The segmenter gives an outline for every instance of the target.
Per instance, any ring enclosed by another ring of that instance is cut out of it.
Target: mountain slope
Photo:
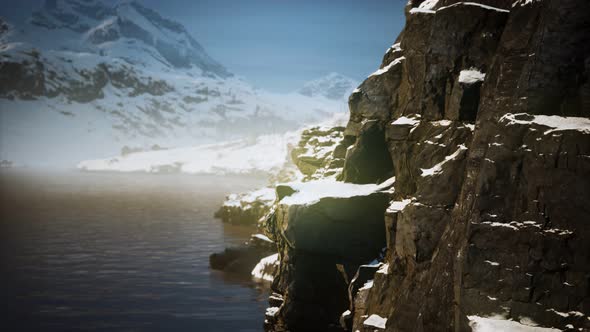
[[[29,21],[18,25],[2,24],[0,35],[0,114],[2,134],[0,149],[3,158],[29,164],[50,163],[73,165],[80,160],[104,157],[118,153],[123,146],[148,147],[156,144],[169,147],[194,145],[255,135],[282,132],[323,119],[333,113],[344,109],[345,100],[297,94],[279,95],[256,89],[242,79],[235,76],[208,55],[204,49],[181,24],[164,18],[137,2],[125,2],[114,6],[93,0],[46,1],[44,6],[33,13]]]
[[[129,57],[129,52],[117,53],[122,50],[126,51],[124,45],[131,41],[139,43],[158,61],[176,68],[185,68],[196,67],[207,73],[221,77],[232,76],[225,68],[210,57],[203,48],[187,31],[181,24],[162,17],[156,12],[134,1],[121,3],[113,7],[108,6],[98,1],[60,0],[62,1],[47,1],[43,8],[34,12],[31,19],[33,25],[51,30],[63,29],[83,34],[83,47],[94,51],[100,50],[104,56]],[[77,47],[69,43],[68,47]],[[61,44],[67,40],[60,40]]]
[[[301,94],[309,97],[322,96],[329,99],[335,99],[335,100],[348,97],[358,84],[355,80],[340,74],[333,72],[325,76],[305,83],[303,87],[297,91]]]

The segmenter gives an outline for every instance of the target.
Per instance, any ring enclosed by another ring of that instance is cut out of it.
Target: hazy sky
[[[144,0],[138,1],[168,17],[183,23],[212,56],[231,70],[259,87],[275,91],[289,91],[299,88],[303,82],[336,71],[360,81],[377,68],[385,51],[394,41],[404,24],[403,7],[407,1],[402,0]],[[10,7],[11,15],[20,15],[41,4],[42,0],[24,0],[18,1],[1,0],[4,13]]]

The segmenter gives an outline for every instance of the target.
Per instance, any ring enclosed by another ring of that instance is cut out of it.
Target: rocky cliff
[[[266,220],[266,232],[278,245],[280,266],[276,274],[265,327],[272,331],[351,331],[590,330],[590,79],[590,3],[586,0],[528,0],[459,2],[452,0],[410,0],[406,8],[406,25],[396,42],[386,53],[380,68],[368,77],[349,97],[350,117],[340,148],[345,154],[340,182],[328,180],[278,186],[274,211]]]

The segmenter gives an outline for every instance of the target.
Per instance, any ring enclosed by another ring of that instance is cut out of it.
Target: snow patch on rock
[[[526,113],[515,113],[517,114],[508,113],[499,120],[500,123],[504,123],[508,125],[518,124],[523,125],[528,125],[535,124],[544,126],[550,128],[543,133],[546,135],[558,131],[572,130],[579,131],[585,134],[590,134],[590,119],[581,117],[565,117],[554,115],[550,116],[546,115],[533,115]]]
[[[372,288],[374,284],[374,280],[368,280],[360,289],[359,287],[359,291],[363,290],[367,290]]]
[[[378,269],[376,273],[388,275],[386,274],[389,274],[389,264],[387,263],[383,264],[382,265],[379,269]]]
[[[432,14],[436,12],[434,8],[440,0],[425,0],[417,7],[411,9],[410,12],[411,14],[420,13]]]
[[[386,53],[391,52],[400,52],[402,51],[401,47],[401,43],[396,43],[389,47],[389,48],[386,52]]]
[[[467,84],[471,84],[484,81],[486,74],[481,72],[478,70],[472,68],[472,69],[467,70],[463,70],[460,72],[459,79],[458,78],[459,83]]]
[[[394,67],[399,64],[404,60],[405,60],[405,57],[402,56],[393,60],[393,61],[386,66],[376,71],[368,76],[369,77],[378,76],[383,74],[387,72]]]
[[[473,2],[459,2],[448,6],[442,7],[437,10],[438,11],[444,10],[449,8],[462,5],[469,6],[474,6],[489,10],[500,12],[508,13],[511,11],[491,6]]]
[[[362,324],[369,327],[373,327],[381,329],[385,329],[386,325],[387,319],[380,316],[376,314],[371,314]]]
[[[426,14],[434,14],[439,11],[447,9],[453,7],[462,5],[469,6],[474,6],[489,10],[508,13],[510,11],[507,10],[491,6],[473,2],[460,2],[447,6],[441,7],[436,10],[434,8],[438,2],[438,0],[426,0],[419,6],[410,10],[411,14],[421,13]],[[531,0],[525,0],[528,1],[533,1]]]
[[[254,234],[250,237],[254,238],[270,243],[274,243],[274,241],[273,241],[265,235],[263,234]]]
[[[526,6],[532,4],[536,2],[540,2],[542,0],[517,0],[512,4],[512,8],[513,8],[517,6]]]
[[[467,317],[469,320],[469,325],[473,330],[473,332],[490,332],[501,331],[524,332],[553,332],[562,331],[558,329],[541,327],[526,325],[516,321],[508,320],[500,316],[490,317],[482,317],[473,315]]]
[[[278,312],[280,308],[278,307],[270,307],[266,309],[265,314],[268,317],[274,317]]]
[[[448,156],[446,156],[444,160],[439,163],[428,169],[421,169],[421,176],[425,177],[430,176],[436,175],[442,172],[442,168],[444,164],[451,160],[453,160],[458,157],[461,153],[463,151],[467,150],[467,147],[465,145],[461,144],[462,145],[459,145],[457,150],[452,154]]]
[[[412,200],[410,199],[403,199],[405,200],[397,201],[392,201],[390,204],[390,205],[387,210],[388,213],[393,213],[398,212],[404,209],[407,205],[411,203]]]
[[[420,120],[413,118],[402,116],[398,118],[391,123],[393,125],[406,125],[415,126],[419,124],[420,122]]]
[[[229,194],[224,202],[223,206],[243,207],[245,208],[252,203],[259,201],[266,202],[270,202],[274,201],[276,195],[274,188],[268,187],[241,194]]]
[[[358,196],[367,196],[371,194],[385,190],[391,187],[395,181],[395,176],[379,184],[358,184],[346,183],[333,180],[318,180],[307,182],[298,182],[285,184],[296,191],[291,195],[283,198],[279,203],[289,205],[308,205],[313,204],[324,198],[348,198]]]
[[[251,272],[252,277],[259,280],[263,280],[272,282],[275,277],[267,272],[270,266],[279,266],[279,257],[278,253],[266,257],[261,259]]]

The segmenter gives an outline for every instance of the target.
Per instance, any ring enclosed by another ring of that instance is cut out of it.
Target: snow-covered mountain
[[[201,69],[203,73],[225,77],[232,76],[224,67],[209,56],[204,49],[187,31],[181,24],[162,17],[156,12],[143,6],[137,2],[124,2],[111,7],[95,0],[55,0],[46,2],[43,8],[33,13],[31,23],[37,26],[46,28],[50,30],[65,29],[82,35],[81,40],[76,41],[78,45],[67,44],[62,46],[73,48],[78,51],[87,50],[94,53],[99,52],[104,56],[111,56],[141,63],[145,63],[146,55],[163,64],[176,68],[188,68],[195,67]],[[129,52],[130,44],[137,45],[138,52]]]
[[[6,22],[0,19],[0,124],[1,128],[0,159],[12,160],[22,164],[74,164],[80,160],[105,157],[118,153],[124,147],[149,147],[155,144],[167,147],[186,146],[282,132],[322,120],[334,113],[347,111],[344,92],[339,99],[328,84],[316,84],[309,94],[305,89],[289,94],[275,94],[256,89],[215,61],[181,24],[162,17],[156,12],[136,2],[125,1],[114,5],[95,0],[47,0],[41,9],[34,11],[27,22]]]
[[[350,78],[338,73],[332,72],[325,76],[315,80],[306,83],[302,88],[298,90],[299,93],[306,96],[313,97],[321,96],[329,99],[340,100],[343,98],[347,98],[358,85],[358,82]]]

